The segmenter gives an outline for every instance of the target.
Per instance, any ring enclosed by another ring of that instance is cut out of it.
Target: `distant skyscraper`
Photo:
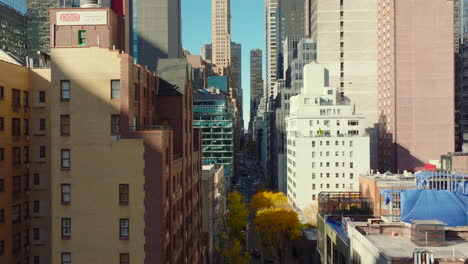
[[[181,4],[180,0],[138,0],[133,2],[130,8],[132,18],[130,24],[130,52],[137,60],[138,64],[146,66],[151,70],[155,70],[157,65],[158,59],[165,58],[178,58],[182,56],[181,31]]]
[[[242,45],[234,42],[231,42],[231,71],[232,87],[238,89],[239,91],[242,87],[241,88],[242,78]]]
[[[453,1],[437,0],[428,1],[420,0],[411,1],[379,0],[378,5],[378,81],[380,128],[380,159],[379,166],[381,170],[401,171],[406,170],[415,170],[434,160],[439,160],[441,154],[455,151],[454,110],[454,5]]]
[[[264,91],[263,95],[267,100],[275,94],[274,90],[276,82],[277,74],[277,63],[279,48],[279,27],[279,0],[265,0],[265,32],[266,54],[266,77]]]
[[[216,67],[216,72],[221,75],[226,75],[228,69],[231,64],[231,25],[230,0],[212,0],[212,56],[213,62]]]
[[[262,50],[258,49],[250,50],[250,121],[252,122],[254,117],[256,116],[258,106],[260,99],[263,95],[263,80],[262,69],[263,65],[262,61],[263,57],[262,54]]]
[[[207,60],[212,61],[212,44],[204,44],[201,49],[201,55],[204,60]]]
[[[283,78],[284,74],[284,68],[289,65],[283,65],[284,49],[284,42],[288,37],[293,36],[304,36],[304,0],[280,0],[279,23],[279,55],[277,61],[278,68],[277,75],[277,79]]]
[[[17,3],[12,1],[0,0],[0,49],[9,52],[20,59],[24,59],[26,52],[26,35],[25,28],[26,24],[24,13],[25,15],[25,6],[24,2],[18,1]]]

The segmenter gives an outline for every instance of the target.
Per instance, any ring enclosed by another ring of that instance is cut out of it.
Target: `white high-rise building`
[[[302,93],[291,98],[290,116],[286,119],[287,139],[287,168],[288,172],[287,195],[290,202],[297,210],[303,213],[309,208],[314,210],[318,208],[318,196],[319,192],[344,191],[358,191],[359,174],[366,173],[370,170],[370,139],[365,130],[365,116],[355,113],[355,107],[340,94],[335,87],[329,87],[329,72],[324,64],[310,63],[304,67],[304,87]]]

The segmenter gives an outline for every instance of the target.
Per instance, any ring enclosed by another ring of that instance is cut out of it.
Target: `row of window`
[[[71,98],[71,84],[70,80],[61,80],[60,85],[60,99],[63,101],[69,101]],[[111,95],[111,99],[119,99],[120,97],[120,93],[121,87],[120,80],[111,80],[110,83]],[[133,98],[134,100],[138,100],[138,87],[135,83],[133,89]]]
[[[349,176],[350,179],[353,179],[354,178],[354,174],[352,173],[350,173]],[[315,179],[316,177],[316,173],[312,173],[312,179]],[[325,174],[326,178],[330,178],[330,173],[325,173]],[[335,173],[335,177],[338,178],[339,178],[340,174],[339,173]],[[324,173],[320,173],[320,178],[323,178],[324,174]],[[345,173],[342,173],[342,178],[345,178]]]
[[[20,176],[15,176],[13,179],[13,190],[22,188],[21,187]],[[39,186],[40,184],[40,175],[36,173],[35,173],[33,177],[33,183],[35,186]],[[25,175],[24,176],[24,189],[25,191],[29,190],[29,175],[27,174]],[[5,190],[5,180],[0,178],[0,192],[4,192]]]
[[[21,119],[19,118],[13,118],[11,119],[12,125],[12,136],[21,136]],[[23,119],[23,134],[25,135],[29,135],[29,120],[27,119]],[[44,131],[46,128],[46,120],[44,119],[39,119],[39,131]],[[5,127],[5,121],[4,117],[0,117],[0,131],[3,131]]]
[[[122,205],[128,205],[129,201],[129,185],[127,184],[119,184],[119,204]],[[61,184],[61,200],[62,204],[67,204],[67,205],[71,203],[71,197],[72,185],[70,184]]]
[[[12,150],[12,161],[13,165],[20,165],[22,160],[21,159],[21,147],[13,147]],[[24,158],[23,163],[29,163],[30,160],[29,157],[30,156],[29,147],[23,147],[23,152]],[[44,146],[40,146],[39,149],[39,159],[43,159],[46,158],[46,147]],[[4,148],[0,148],[0,161],[3,161],[5,158],[5,152]]]
[[[349,147],[353,147],[353,141],[351,141],[353,140],[349,141]],[[330,146],[330,141],[325,141],[325,144],[326,146]],[[312,147],[315,147],[316,145],[316,141],[312,141]],[[335,141],[335,146],[340,146],[339,141]],[[324,142],[324,141],[318,141],[320,146],[322,146]],[[342,142],[342,146],[345,146],[345,142],[344,139]]]
[[[12,89],[12,106],[15,108],[21,107],[21,91],[17,89]],[[23,106],[25,107],[29,107],[29,94],[27,91],[23,91]],[[46,95],[45,91],[39,91],[38,94],[38,102],[41,103],[45,103],[46,99]],[[5,95],[5,88],[4,86],[0,86],[0,100],[3,100]]]
[[[319,152],[318,152],[320,157],[325,156],[327,157],[331,155],[330,153],[332,152],[328,151],[324,151],[326,152],[321,151]],[[353,151],[349,151],[349,157],[353,157],[354,156]],[[314,150],[312,153],[312,158],[316,157],[316,153]],[[338,157],[340,153],[339,151],[335,151],[335,156]],[[345,155],[345,151],[341,151],[342,157],[343,157],[347,156]]]
[[[325,162],[325,166],[324,166],[324,162],[320,162],[319,165],[320,165],[319,167],[331,167],[331,163],[329,162]],[[353,162],[350,162],[349,164],[349,168],[353,168],[354,166]],[[316,162],[312,162],[312,168],[316,168]],[[339,165],[339,162],[335,162],[335,167],[340,167]],[[345,167],[346,166],[345,164],[347,163],[343,162],[342,161],[342,165],[341,167]]]
[[[326,185],[325,183],[325,188],[328,189],[330,189],[330,185],[331,186],[328,182]],[[316,184],[312,184],[312,190],[316,190]],[[336,183],[335,186],[335,188],[340,188],[340,184],[338,183]],[[346,184],[344,183],[341,184],[342,188],[346,188]],[[320,189],[323,189],[324,188],[324,184],[320,184]],[[353,184],[351,182],[349,185],[349,188],[353,188]]]
[[[71,239],[72,233],[72,222],[71,218],[61,218],[61,236],[63,240],[67,240]],[[119,221],[119,237],[121,240],[125,240],[129,239],[129,219],[127,218],[120,218]]]

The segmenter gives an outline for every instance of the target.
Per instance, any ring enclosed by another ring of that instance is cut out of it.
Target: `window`
[[[29,163],[29,147],[24,147],[23,151],[24,157],[24,163]]]
[[[21,106],[20,99],[20,90],[13,89],[12,92],[12,104],[13,108],[19,108]]]
[[[30,182],[29,179],[29,174],[26,174],[22,177],[24,177],[24,191],[29,191],[30,186],[28,185],[30,185],[29,182]]]
[[[120,184],[119,187],[119,202],[122,206],[122,204],[127,205],[129,201],[129,185],[127,184]]]
[[[350,162],[350,168],[353,168],[353,162]]]
[[[14,176],[13,179],[13,192],[16,193],[20,192],[21,190],[21,180],[20,176]]]
[[[40,119],[39,122],[39,129],[40,131],[44,131],[46,128],[46,119]]]
[[[3,254],[4,252],[5,243],[4,240],[0,240],[0,254]]]
[[[335,162],[335,167],[339,167],[339,162]]]
[[[61,100],[64,101],[70,100],[70,81],[68,80],[62,80],[61,83]]]
[[[71,167],[71,153],[69,149],[62,149],[61,152],[61,165],[62,169],[70,169]]]
[[[0,86],[0,99],[4,99],[4,86]]]
[[[40,213],[40,202],[39,200],[35,200],[33,203],[33,213],[37,214]]]
[[[46,96],[45,98],[46,94],[45,91],[39,91],[39,103],[45,103],[46,101]]]
[[[37,186],[40,185],[40,175],[37,173],[36,172],[33,176],[33,184]]]
[[[3,161],[4,159],[4,148],[0,148],[0,161]]]
[[[84,30],[79,30],[78,33],[78,45],[81,46],[85,46],[86,44],[86,31]]]
[[[12,121],[12,136],[20,136],[21,132],[20,123],[20,119],[16,118],[13,118]]]
[[[39,154],[39,158],[41,159],[45,159],[46,157],[46,146],[40,146]]]
[[[114,99],[119,99],[120,97],[120,80],[111,80],[111,98]]]
[[[312,184],[312,190],[315,190],[316,189],[316,185],[314,184]]]
[[[69,136],[70,134],[70,115],[61,115],[61,135],[64,136]]]
[[[71,218],[63,218],[61,219],[62,231],[62,239],[70,239],[71,237]]]
[[[13,161],[13,165],[17,165],[21,164],[21,151],[19,147],[16,147],[12,149]]]
[[[316,177],[316,173],[312,173],[312,179],[315,179]]]
[[[330,188],[330,184],[326,184],[326,188],[329,189]]]
[[[24,219],[28,219],[30,216],[30,215],[29,208],[30,210],[29,202],[24,202]]]
[[[23,125],[24,135],[28,135],[29,133],[29,121],[28,119],[24,119],[23,121]]]
[[[111,134],[119,134],[120,132],[120,115],[112,115],[111,118]]]
[[[23,101],[24,107],[29,107],[29,95],[27,91],[24,91],[23,94]]]
[[[3,131],[4,129],[4,118],[2,117],[0,117],[0,131]]]
[[[316,200],[316,195],[314,193],[312,196],[312,200]]]
[[[21,220],[21,205],[19,204],[15,204],[17,205],[12,206],[12,222],[15,223],[19,223]]]
[[[33,240],[37,240],[36,241],[40,240],[40,229],[38,228],[33,228]]]
[[[120,229],[119,231],[120,239],[128,239],[129,237],[129,219],[125,218],[126,219],[120,219]]]
[[[350,173],[350,179],[353,179],[354,177],[353,173]]]
[[[71,253],[67,252],[63,252],[65,253],[62,253],[61,258],[61,264],[69,264],[73,263],[71,261]]]
[[[71,184],[62,184],[61,187],[61,198],[62,204],[70,204],[71,202]]]
[[[4,190],[4,179],[0,179],[0,192],[3,192]]]
[[[337,183],[335,188],[339,189],[337,188],[339,188],[339,183],[338,185]]]
[[[139,93],[138,86],[135,82],[133,85],[133,98],[134,100],[138,100],[139,98]]]
[[[118,263],[123,264],[128,264],[130,263],[129,254],[130,253],[120,253],[120,262]]]
[[[312,147],[315,147],[315,141],[312,141]]]
[[[0,209],[0,223],[4,223],[4,218],[5,220],[4,215],[4,209]]]

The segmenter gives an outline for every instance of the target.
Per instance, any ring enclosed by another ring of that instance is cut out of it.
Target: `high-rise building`
[[[212,0],[212,60],[216,67],[216,73],[220,75],[229,75],[229,68],[231,65],[231,19],[230,0]]]
[[[201,49],[201,55],[204,60],[208,61],[212,61],[212,44],[203,44],[202,48]]]
[[[284,73],[285,69],[289,65],[283,65],[285,53],[284,45],[287,38],[291,41],[295,40],[291,36],[304,36],[304,0],[280,0],[279,17],[279,39],[277,65],[278,65],[277,78],[278,79],[284,78]]]
[[[257,109],[260,101],[260,99],[263,95],[263,64],[262,62],[263,58],[262,54],[262,50],[258,49],[250,50],[250,124],[252,124],[253,120],[257,113]],[[250,125],[250,129],[252,129],[252,125]]]
[[[27,35],[27,56],[32,60],[32,65],[39,66],[39,57],[37,53],[38,51],[42,52],[49,53],[50,49],[50,26],[49,17],[50,19],[49,10],[50,8],[54,8],[60,6],[66,6],[67,3],[54,0],[27,0],[27,27],[26,31]]]
[[[428,163],[439,160],[441,155],[455,150],[454,111],[454,8],[453,1],[436,0],[430,1],[409,1],[377,1],[378,7],[378,74],[380,133],[380,144],[379,167],[383,170],[399,171],[408,170],[414,170]]]
[[[328,65],[330,77],[330,86],[336,87],[346,95],[345,99],[354,102],[357,111],[366,117],[364,125],[371,137],[371,168],[378,169],[378,140],[377,69],[377,8],[376,1],[370,0],[336,1],[317,0],[311,2],[310,15],[306,20],[310,25],[311,31],[310,35],[317,40],[317,61]]]
[[[130,9],[128,17],[131,16],[130,23],[130,52],[140,65],[143,65],[154,71],[157,67],[158,59],[167,58],[178,58],[182,56],[181,31],[181,0],[139,0],[137,1],[131,1]]]
[[[307,218],[312,216],[318,212],[318,196],[320,192],[359,190],[359,174],[368,172],[370,163],[369,136],[365,134],[364,116],[355,112],[354,106],[347,102],[343,103],[337,88],[329,86],[328,71],[323,64],[310,63],[304,67],[304,88],[302,93],[292,98],[291,103],[290,115],[287,119],[287,165],[288,169],[287,192],[290,203]]]
[[[279,0],[265,0],[265,45],[266,43],[265,52],[266,71],[265,78],[265,86],[263,94],[268,103],[269,98],[275,96],[275,86],[277,75],[277,63],[279,48],[279,44],[280,40],[279,35]]]
[[[458,0],[454,2],[455,9],[454,13],[455,19],[455,49],[456,71],[456,77],[455,81],[456,85],[456,131],[456,151],[463,151],[464,138],[464,134],[468,133],[468,0]]]
[[[193,97],[186,59],[161,59],[158,64],[158,76],[134,63],[134,57],[120,52],[119,37],[111,32],[118,32],[117,15],[110,9],[68,9],[51,9],[51,22],[54,26],[51,48],[51,87],[55,87],[48,97],[50,116],[48,137],[51,143],[43,151],[50,159],[46,160],[50,168],[51,208],[51,234],[46,238],[51,240],[51,261],[43,263],[112,263],[164,263],[201,262],[201,132],[192,129],[193,113]],[[64,18],[77,13],[84,18],[89,17],[88,12],[93,12],[91,20],[69,21]]]
[[[241,44],[233,42],[231,44],[231,71],[230,69],[231,77],[231,86],[236,89],[240,92],[242,88],[242,48]]]
[[[220,90],[215,88],[210,89],[194,95],[194,127],[202,130],[203,136],[202,144],[203,158],[202,160],[203,164],[219,164],[224,165],[226,184],[227,188],[229,188],[233,174],[234,156],[235,122],[234,115],[234,111],[231,100],[227,94]]]
[[[0,49],[10,53],[12,55],[23,60],[26,55],[26,25],[25,12],[26,6],[24,1],[20,1],[0,0]]]

